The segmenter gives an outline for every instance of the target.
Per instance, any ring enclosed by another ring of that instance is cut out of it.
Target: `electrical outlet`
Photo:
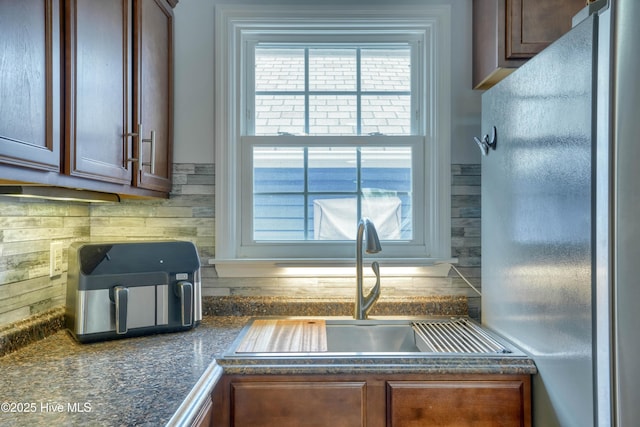
[[[50,277],[58,276],[62,274],[63,254],[63,242],[52,242],[50,245]]]

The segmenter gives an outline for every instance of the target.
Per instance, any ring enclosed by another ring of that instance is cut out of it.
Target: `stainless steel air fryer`
[[[66,326],[78,341],[87,342],[158,333],[187,330],[195,327],[202,320],[200,270],[199,258],[194,243],[181,241],[98,243],[94,244],[80,243],[72,244],[69,249],[69,266],[66,305]]]

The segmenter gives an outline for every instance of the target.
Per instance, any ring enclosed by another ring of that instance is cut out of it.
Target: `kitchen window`
[[[293,11],[274,7],[246,9],[220,6],[216,7],[216,73],[216,266],[219,274],[241,265],[243,275],[249,266],[337,266],[353,258],[357,219],[367,215],[375,223],[384,248],[378,257],[391,264],[418,265],[450,258],[449,155],[448,68],[448,7],[420,7],[423,17],[416,19],[416,12],[399,8],[369,11],[365,20],[357,11],[304,8]]]

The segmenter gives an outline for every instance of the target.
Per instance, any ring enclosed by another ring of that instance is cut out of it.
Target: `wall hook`
[[[480,149],[484,156],[488,155],[489,149],[490,148],[494,150],[496,149],[497,141],[497,130],[495,125],[492,130],[492,135],[490,138],[488,134],[485,134],[482,140],[477,137],[474,137],[474,140]]]

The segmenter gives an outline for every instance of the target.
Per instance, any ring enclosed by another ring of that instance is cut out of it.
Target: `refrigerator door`
[[[482,158],[482,323],[521,346],[534,360],[539,370],[533,381],[534,426],[571,426],[582,427],[594,425],[592,339],[592,163],[593,95],[594,39],[597,35],[597,18],[591,16],[482,96],[482,131],[489,134],[495,125],[497,132],[496,148]]]
[[[640,257],[640,176],[638,163],[640,159],[640,86],[638,80],[640,73],[640,59],[638,48],[640,37],[640,2],[636,0],[617,0],[614,4],[613,34],[615,46],[612,71],[613,90],[612,107],[614,114],[611,150],[615,167],[613,175],[614,202],[613,239],[613,308],[614,342],[612,354],[614,378],[614,421],[613,425],[625,427],[638,425],[640,418],[640,369],[637,364],[640,353],[640,317],[637,312],[640,299],[640,284],[638,278],[638,268]]]

